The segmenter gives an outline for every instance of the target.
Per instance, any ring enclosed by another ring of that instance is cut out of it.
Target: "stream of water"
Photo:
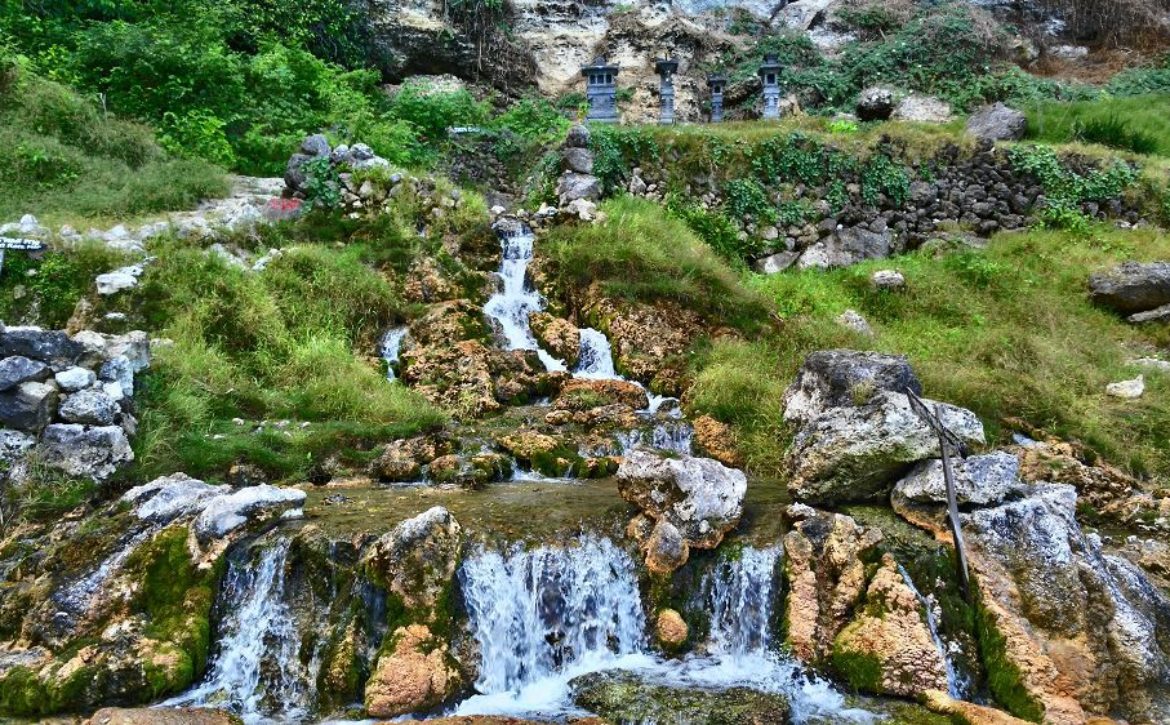
[[[497,323],[509,350],[534,350],[548,371],[567,371],[567,365],[539,346],[529,324],[529,314],[545,309],[541,295],[527,283],[527,271],[533,255],[535,237],[529,228],[525,227],[521,233],[501,235],[502,253],[501,263],[498,272],[502,282],[502,289],[492,296],[484,306],[484,313]]]
[[[934,603],[919,591],[909,574],[904,567],[898,564],[898,569],[904,581],[914,594],[925,612],[926,620],[931,637],[942,658],[945,665],[949,696],[958,699],[965,699],[971,684],[961,675],[953,660],[950,650],[941,635]]]

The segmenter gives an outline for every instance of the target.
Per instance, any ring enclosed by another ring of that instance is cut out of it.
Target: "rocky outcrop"
[[[563,360],[571,370],[577,365],[580,350],[580,330],[569,321],[551,315],[546,312],[536,312],[529,315],[529,323],[534,335],[542,347],[548,351],[557,358]]]
[[[1024,113],[1008,107],[1001,103],[985,107],[972,114],[968,119],[966,127],[967,133],[981,140],[987,141],[1018,140],[1024,137],[1027,130],[1027,118]]]
[[[964,725],[1026,725],[1028,721],[1020,719],[1000,710],[952,698],[945,691],[933,690],[923,694],[923,703],[930,710],[937,713],[950,716]]]
[[[149,344],[145,333],[135,332],[113,337],[84,330],[72,336],[63,331],[52,331],[34,327],[0,328],[0,428],[8,440],[30,436],[36,444],[8,448],[8,480],[21,480],[29,456],[72,477],[89,479],[101,483],[134,458],[128,439],[138,427],[133,414],[134,377],[150,364]]]
[[[684,687],[656,684],[641,679],[637,673],[616,670],[597,672],[579,677],[569,682],[575,704],[614,722],[641,722],[734,723],[741,725],[774,725],[790,722],[790,710],[787,700],[782,696],[739,687],[711,689],[690,685]]]
[[[462,684],[462,675],[452,660],[446,644],[434,636],[425,624],[412,624],[395,630],[389,637],[390,641],[388,652],[379,658],[366,686],[364,703],[367,714],[374,717],[392,717],[435,707],[457,692]]]
[[[736,468],[743,466],[743,457],[737,447],[734,431],[730,426],[704,414],[693,421],[694,441],[698,451],[712,458],[729,467]]]
[[[729,468],[714,460],[690,457],[672,458],[640,449],[636,449],[627,454],[618,471],[618,489],[623,499],[639,508],[645,516],[654,521],[656,534],[651,534],[651,541],[664,533],[658,531],[660,524],[667,524],[676,529],[687,548],[711,549],[719,545],[725,534],[736,526],[743,512],[743,501],[747,487],[746,476],[740,471]]]
[[[1098,537],[1084,534],[1076,520],[1076,493],[1071,486],[1040,484],[1031,489],[1026,498],[962,515],[963,529],[971,553],[970,559],[980,590],[985,627],[997,635],[984,643],[985,658],[1005,676],[992,679],[993,695],[1016,715],[1056,723],[1082,723],[1088,714],[1118,714],[1133,722],[1158,722],[1170,717],[1163,693],[1170,668],[1170,642],[1165,635],[1170,625],[1170,600],[1125,559],[1103,553]]]
[[[946,663],[929,630],[922,607],[914,591],[907,585],[892,556],[887,553],[869,583],[860,612],[835,638],[831,660],[836,668],[854,688],[871,693],[916,698],[931,690],[946,690],[948,685]]]
[[[421,480],[424,466],[439,457],[450,454],[453,450],[452,442],[439,436],[421,436],[413,438],[396,440],[386,445],[377,459],[371,464],[370,473],[379,480],[385,482],[411,482]]]
[[[947,123],[955,118],[950,104],[935,97],[916,94],[910,94],[899,101],[890,116],[893,120],[897,120],[924,123]]]
[[[390,717],[437,706],[458,691],[464,678],[449,650],[449,643],[434,632],[439,628],[446,632],[451,614],[449,595],[462,554],[463,534],[461,526],[445,508],[437,506],[413,518],[402,522],[372,545],[362,556],[361,567],[372,581],[384,589],[398,606],[400,625],[387,635],[365,687],[364,701],[367,713],[375,717]]]
[[[1011,497],[1022,495],[1026,488],[1020,479],[1020,466],[1018,457],[1004,450],[952,461],[952,467],[957,503],[961,506],[984,506],[997,504]],[[896,509],[901,505],[947,505],[946,486],[942,460],[933,459],[916,465],[907,476],[898,481],[893,490],[892,499]]]
[[[94,713],[85,725],[236,725],[238,718],[227,711],[204,708],[146,708],[138,709],[116,708],[104,708]]]
[[[857,117],[863,121],[883,121],[890,118],[895,106],[894,93],[891,89],[883,87],[871,87],[863,90],[859,96],[856,107]]]
[[[1170,304],[1170,262],[1157,262],[1146,264],[1127,262],[1120,266],[1093,274],[1089,281],[1092,301],[1124,314],[1142,313]]]
[[[608,379],[572,379],[563,386],[554,403],[555,408],[573,411],[578,411],[616,404],[625,406],[633,410],[645,409],[648,405],[648,397],[645,389],[628,381]]]
[[[299,152],[292,155],[288,161],[284,178],[286,186],[285,196],[303,198],[312,193],[310,189],[311,183],[335,185],[334,192],[339,195],[353,193],[341,188],[329,177],[375,168],[385,168],[389,166],[389,162],[375,154],[367,144],[355,143],[352,147],[344,144],[333,149],[323,134],[316,134],[307,137],[302,141]],[[319,179],[313,179],[313,175],[320,175]]]
[[[789,511],[803,517],[785,537],[784,573],[788,583],[786,614],[788,642],[796,656],[806,663],[818,663],[830,654],[833,644],[864,595],[867,583],[865,560],[870,558],[883,535],[878,529],[859,526],[853,518],[840,514],[813,511],[814,510]]]
[[[853,406],[867,403],[879,390],[903,393],[908,389],[920,395],[923,388],[905,357],[849,350],[828,350],[810,353],[801,367],[793,384],[785,391],[784,402],[784,421],[802,425],[810,423],[830,408]]]

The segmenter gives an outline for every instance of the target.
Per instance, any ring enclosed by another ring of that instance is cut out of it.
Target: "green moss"
[[[830,665],[854,690],[869,692],[880,692],[883,672],[880,660],[874,654],[852,651],[843,647],[839,643],[834,645],[830,658]]]
[[[560,445],[550,450],[535,452],[531,458],[531,465],[534,470],[544,475],[552,477],[571,477],[585,470],[585,462],[576,451],[565,445]]]
[[[1029,694],[1023,680],[1022,674],[1018,667],[1008,659],[1005,636],[995,627],[994,618],[981,603],[975,607],[975,621],[989,689],[997,702],[1015,716],[1034,722],[1043,722],[1044,708],[1042,704]]]
[[[150,699],[179,691],[194,682],[203,672],[209,655],[211,631],[210,616],[216,590],[225,565],[222,558],[210,570],[200,571],[192,561],[187,545],[188,529],[184,526],[175,526],[161,532],[133,553],[127,562],[127,569],[140,572],[140,587],[131,605],[132,611],[147,616],[146,636],[159,642],[160,654],[165,654],[164,660],[171,660],[165,667],[147,663],[146,675],[151,688]]]

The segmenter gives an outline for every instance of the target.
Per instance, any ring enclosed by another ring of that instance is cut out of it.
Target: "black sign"
[[[42,251],[46,248],[44,243],[37,240],[21,238],[4,237],[0,237],[0,249],[33,252]]]

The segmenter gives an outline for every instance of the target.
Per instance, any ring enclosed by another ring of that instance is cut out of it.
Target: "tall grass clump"
[[[702,315],[709,320],[747,330],[759,329],[770,321],[770,306],[764,298],[745,289],[736,273],[683,222],[667,215],[661,207],[650,202],[630,197],[618,197],[600,205],[607,219],[600,224],[555,228],[542,246],[554,262],[557,273],[568,287],[584,288],[595,282],[600,283],[605,293],[637,301],[671,300]]]
[[[150,475],[179,467],[193,475],[220,478],[232,463],[246,462],[261,466],[274,478],[303,478],[313,466],[330,455],[355,464],[379,441],[414,434],[441,424],[446,416],[411,390],[388,382],[373,358],[377,339],[388,325],[402,321],[406,306],[382,273],[364,264],[361,243],[337,249],[311,245],[291,245],[260,274],[239,269],[196,247],[172,240],[146,275],[133,303],[150,327],[174,343],[160,350],[145,383],[138,450],[141,466]]]
[[[227,193],[227,181],[222,171],[203,161],[171,158],[158,144],[149,128],[112,117],[68,87],[35,75],[21,62],[11,59],[6,83],[0,84],[0,169],[0,219],[5,220],[30,212],[55,218],[125,217],[193,206],[203,198]]]
[[[1096,100],[1067,103],[1053,102],[1039,104],[1028,109],[1029,127],[1029,138],[1050,143],[1085,142],[1145,155],[1170,155],[1170,95],[1146,95],[1122,98],[1106,97]]]

